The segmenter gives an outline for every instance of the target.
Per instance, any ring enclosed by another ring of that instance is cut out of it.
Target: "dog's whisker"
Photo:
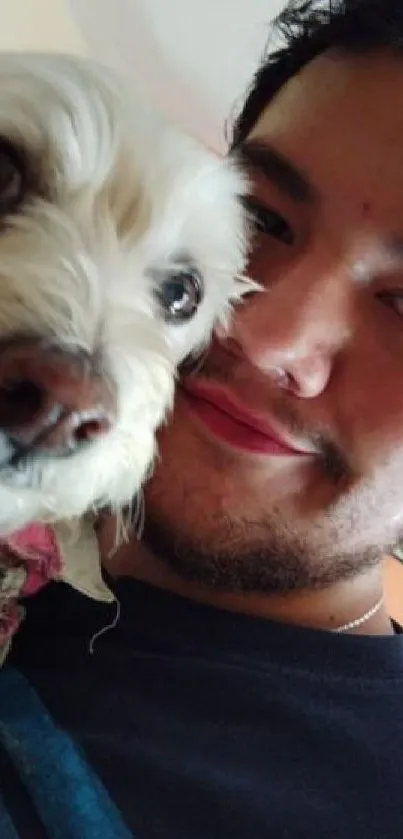
[[[211,271],[221,279],[227,279],[235,282],[234,288],[235,294],[237,290],[237,282],[241,285],[245,285],[246,287],[250,287],[250,291],[255,291],[263,290],[263,285],[252,278],[252,277],[245,273],[233,273],[227,269],[218,267],[215,265],[210,265],[206,264],[206,270]]]
[[[144,492],[141,488],[136,497],[136,508],[133,520],[133,526],[138,540],[140,541],[142,537],[144,529],[145,521],[145,499]]]

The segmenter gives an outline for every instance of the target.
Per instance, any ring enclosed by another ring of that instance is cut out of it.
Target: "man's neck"
[[[113,549],[116,531],[115,522],[111,519],[104,522],[99,533],[100,548],[105,570],[113,578],[130,577],[189,599],[225,610],[300,626],[333,631],[359,618],[372,609],[382,596],[383,578],[381,565],[352,580],[340,582],[324,590],[298,592],[284,596],[255,593],[244,595],[237,593],[219,591],[203,588],[200,584],[182,579],[160,560],[147,550],[146,546],[134,537],[117,549]],[[384,604],[371,618],[352,630],[353,634],[376,635],[390,635],[394,632]]]

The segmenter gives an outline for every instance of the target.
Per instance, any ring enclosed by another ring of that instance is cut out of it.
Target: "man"
[[[121,606],[117,626],[97,637],[90,656],[90,640],[112,620],[111,607],[98,605],[58,585],[33,598],[0,689],[0,772],[4,801],[0,837],[119,837],[136,835],[145,839],[313,839],[397,839],[403,832],[401,768],[403,749],[403,641],[382,600],[381,557],[403,534],[403,12],[400,0],[346,0],[342,2],[293,4],[279,20],[287,46],[268,58],[258,73],[234,130],[234,152],[242,157],[251,179],[250,211],[257,225],[249,273],[265,287],[237,310],[229,336],[219,335],[201,372],[182,380],[173,421],[161,434],[161,460],[146,493],[146,526],[143,538],[111,554],[115,524],[109,521],[99,535],[107,573]]]

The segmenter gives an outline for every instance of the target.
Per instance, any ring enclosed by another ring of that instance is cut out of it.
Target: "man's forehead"
[[[348,243],[352,264],[363,267],[363,278],[401,269],[403,258],[403,109],[398,104],[403,101],[403,57],[380,51],[357,56],[328,53],[314,60],[287,84],[267,107],[240,149],[241,157],[249,169],[259,174],[261,184],[273,185],[284,195],[298,202],[314,208],[329,227],[333,240],[338,242],[344,253]]]
[[[368,208],[366,223],[388,240],[388,251],[392,239],[399,243],[399,248],[393,247],[395,255],[400,248],[403,231],[403,107],[403,57],[380,51],[357,56],[328,53],[315,59],[285,85],[268,105],[245,142],[246,146],[274,149],[305,181],[318,206],[332,204],[338,226],[357,222],[357,208]]]
[[[284,132],[289,127],[304,123],[310,125],[320,124],[330,131],[341,128],[339,117],[340,112],[356,128],[381,120],[384,126],[403,138],[403,57],[386,50],[354,54],[332,51],[321,54],[306,65],[283,86],[262,112],[249,137],[256,140],[275,133]]]

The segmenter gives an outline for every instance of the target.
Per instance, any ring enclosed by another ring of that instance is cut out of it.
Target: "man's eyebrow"
[[[286,193],[294,200],[300,203],[318,203],[318,191],[301,172],[290,161],[268,144],[259,142],[255,140],[247,140],[237,148],[235,153],[243,164],[252,168],[263,175],[267,180],[272,182],[282,191]]]

